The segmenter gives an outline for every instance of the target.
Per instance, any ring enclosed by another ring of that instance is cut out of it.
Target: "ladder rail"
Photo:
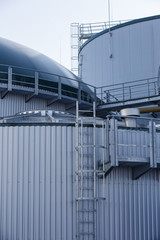
[[[106,199],[98,195],[97,182],[98,176],[104,177],[104,164],[106,147],[105,146],[105,127],[104,120],[96,119],[96,103],[93,103],[93,116],[89,118],[86,118],[79,115],[79,104],[77,100],[76,105],[76,152],[76,172],[75,170],[76,178],[76,206],[76,240],[83,240],[86,235],[85,240],[90,240],[92,239],[97,240],[97,210],[98,202]],[[99,151],[101,151],[103,167],[103,169],[98,169],[98,158]],[[101,142],[98,146],[97,133],[97,129],[102,128],[102,139],[99,141]]]

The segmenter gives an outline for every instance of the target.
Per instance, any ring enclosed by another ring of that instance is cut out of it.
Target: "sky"
[[[71,65],[71,53],[70,24],[74,22],[81,23],[87,23],[104,22],[108,21],[108,0],[83,0],[79,1],[75,0],[0,0],[0,36],[32,48],[48,56],[70,69]],[[160,0],[110,0],[110,12],[111,20],[123,20],[140,18],[160,14]]]

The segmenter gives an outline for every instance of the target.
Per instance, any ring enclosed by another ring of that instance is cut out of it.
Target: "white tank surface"
[[[159,67],[160,65],[160,27],[160,15],[154,16],[130,21],[113,27],[111,29],[107,29],[95,35],[85,42],[81,47],[79,54],[79,61],[81,61],[81,67],[80,71],[82,74],[82,78],[85,82],[98,86],[113,85],[121,83],[125,83],[139,80],[143,79],[158,78],[158,72],[160,73]]]

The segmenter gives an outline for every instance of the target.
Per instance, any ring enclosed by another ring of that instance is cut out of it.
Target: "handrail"
[[[0,66],[15,68],[23,70],[33,71],[34,73],[37,72],[43,74],[45,74],[53,76],[59,77],[73,81],[78,83],[79,82],[87,86],[95,88],[95,86],[93,86],[93,85],[82,82],[82,81],[77,75],[76,77],[77,79],[72,78],[57,74],[43,71],[39,70],[31,69],[33,68],[28,68],[17,66],[12,65],[0,64]],[[24,76],[26,75],[21,75]],[[48,78],[47,80],[49,81]],[[3,73],[5,73],[4,71]],[[27,75],[26,77],[28,77]]]
[[[116,87],[114,86],[129,84],[138,82],[152,80],[152,79],[156,79],[159,77],[150,77],[152,78],[147,78],[135,80],[127,82],[122,82],[115,84],[110,85],[106,85],[98,87],[95,87],[98,89],[103,88],[107,87],[105,88],[110,87]]]
[[[45,87],[52,90],[58,89],[59,98],[63,92],[70,93],[78,96],[79,100],[81,100],[81,97],[95,101],[99,101],[103,104],[118,101],[122,101],[133,100],[139,98],[138,94],[142,93],[141,94],[142,97],[148,97],[155,96],[159,95],[159,88],[157,77],[147,78],[133,81],[125,83],[119,83],[106,86],[97,87],[93,85],[83,82],[80,78],[76,77],[75,79],[58,74],[37,70],[29,68],[21,67],[12,65],[0,64],[0,67],[6,67],[6,72],[2,69],[1,73],[5,74],[5,73],[9,75],[9,69],[12,70],[10,74],[11,77],[10,82],[12,86],[16,83],[22,86],[29,85],[34,87],[32,88],[36,88],[36,75],[42,74],[56,77],[56,81],[52,81],[52,79],[39,76],[37,78],[39,88],[40,87]],[[25,70],[33,72],[28,76],[25,72],[23,73],[14,72],[15,69]],[[69,80],[77,84],[76,86],[69,86],[69,84],[65,83],[65,79]],[[6,84],[9,83],[7,77],[1,80],[6,82]],[[68,89],[63,89],[63,85],[70,87],[71,91]],[[32,78],[33,83],[26,80],[25,78]],[[51,85],[51,83],[57,83],[57,88]],[[48,86],[42,83],[43,79],[47,83],[48,81]],[[19,79],[13,79],[13,76],[19,76]],[[137,89],[144,89],[138,93]],[[112,102],[111,100],[109,97],[112,97]],[[38,91],[38,86],[36,90]],[[77,90],[77,92],[74,91]]]

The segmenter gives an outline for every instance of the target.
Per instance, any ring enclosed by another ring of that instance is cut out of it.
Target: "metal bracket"
[[[53,105],[52,104],[59,100],[61,100],[62,96],[61,98],[62,88],[61,90],[62,86],[61,82],[61,78],[59,75],[58,86],[58,96],[56,96],[52,98],[49,100],[48,99],[47,106]]]
[[[35,86],[34,93],[32,93],[28,95],[25,97],[25,101],[26,103],[32,99],[35,95],[38,95],[38,82],[39,76],[38,72],[35,72]]]
[[[33,94],[26,95],[25,98],[25,103],[29,102],[35,95],[35,93],[31,93]]]
[[[1,99],[3,99],[9,92],[7,88],[6,90],[1,93]]]
[[[56,96],[47,101],[47,107],[51,105],[60,99],[58,98],[60,97]]]
[[[107,162],[109,163],[105,163],[105,168],[104,166],[105,173],[105,177],[112,171],[113,167],[111,164],[111,162]]]
[[[72,103],[66,105],[65,110],[70,110],[71,108],[75,108],[76,106],[76,101]]]
[[[146,164],[136,167],[132,168],[132,172],[133,180],[135,180],[142,176],[143,175],[147,172],[151,170],[152,168],[151,169],[150,164]]]

